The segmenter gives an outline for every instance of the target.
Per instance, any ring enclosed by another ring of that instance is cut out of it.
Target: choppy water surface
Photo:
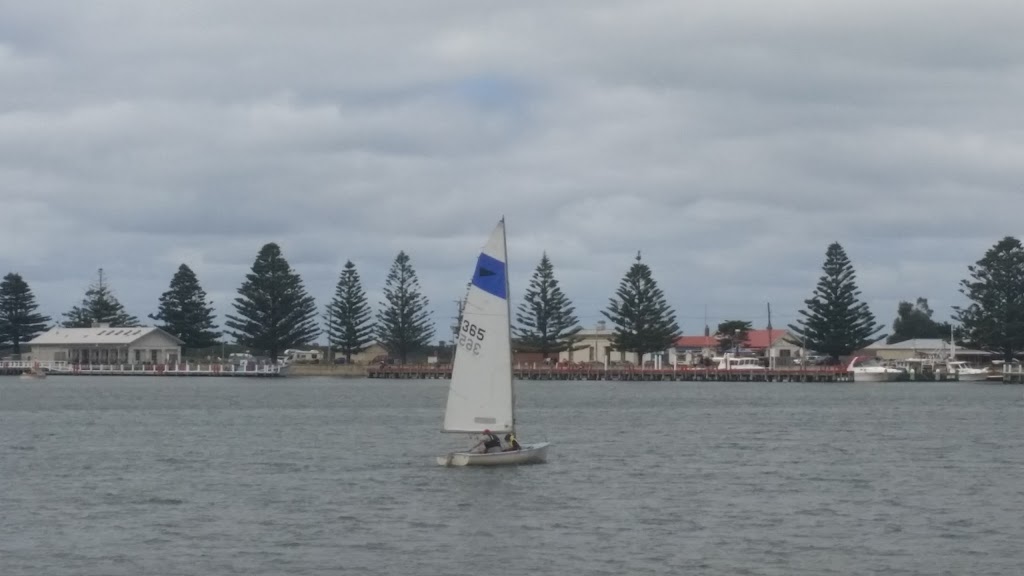
[[[520,435],[525,442],[546,438],[554,442],[547,465],[499,469],[446,469],[434,465],[434,456],[466,444],[465,438],[439,434],[444,381],[161,379],[53,377],[41,383],[0,378],[0,575],[13,576],[188,574],[217,575],[339,574],[424,575],[534,574],[890,574],[1024,574],[1024,387],[962,383],[818,384],[778,383],[521,383]]]

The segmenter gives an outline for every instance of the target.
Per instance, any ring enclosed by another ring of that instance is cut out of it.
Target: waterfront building
[[[173,364],[180,360],[183,341],[158,327],[111,327],[106,324],[90,328],[54,328],[29,341],[30,360],[44,362],[67,362],[73,364]]]
[[[864,352],[869,355],[873,355],[882,360],[898,361],[919,358],[942,359],[949,355],[951,348],[948,340],[937,338],[932,339],[910,339],[890,344],[880,341],[865,348]],[[983,363],[989,361],[992,354],[989,352],[964,348],[957,346],[954,351],[957,358],[974,363]]]
[[[746,340],[735,350],[729,350],[723,351],[764,358],[773,358],[772,365],[786,366],[792,363],[792,359],[799,357],[803,354],[799,345],[788,341],[793,338],[787,330],[748,330]],[[693,365],[699,363],[703,359],[708,359],[720,355],[719,342],[717,336],[681,336],[676,342],[674,356],[679,364]]]

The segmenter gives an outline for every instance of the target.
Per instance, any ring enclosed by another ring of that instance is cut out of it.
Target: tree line
[[[332,298],[321,313],[298,273],[291,268],[276,242],[262,246],[233,303],[233,313],[226,315],[225,331],[216,324],[213,305],[191,268],[182,263],[159,300],[157,313],[148,315],[159,327],[181,339],[186,349],[203,349],[218,345],[223,336],[275,360],[284,349],[308,346],[325,333],[329,347],[349,360],[376,341],[401,363],[430,346],[435,334],[427,297],[423,294],[408,254],[398,253],[387,275],[377,311],[373,312],[354,263],[346,261]],[[968,278],[960,281],[960,290],[970,304],[953,308],[957,339],[967,345],[996,352],[1007,361],[1024,348],[1024,247],[1017,238],[1005,237],[988,250],[975,264],[968,266]],[[833,242],[827,249],[820,279],[794,324],[788,325],[792,343],[834,359],[847,355],[885,337],[857,287],[855,270],[841,245]],[[680,333],[674,312],[639,252],[601,314],[613,324],[613,348],[640,356],[672,348]],[[544,253],[515,312],[514,334],[518,350],[539,352],[545,358],[573,347],[581,328],[570,298],[561,290],[552,261]],[[49,328],[52,319],[39,313],[33,292],[20,274],[11,272],[0,283],[0,347],[19,355],[22,345]],[[63,314],[63,327],[89,327],[102,322],[114,327],[139,327],[139,319],[125,312],[100,268],[97,281],[88,288],[81,303]],[[919,297],[915,303],[900,302],[889,341],[945,337],[952,325],[934,321],[926,299]],[[750,322],[731,320],[719,324],[716,335],[723,350],[745,341]]]

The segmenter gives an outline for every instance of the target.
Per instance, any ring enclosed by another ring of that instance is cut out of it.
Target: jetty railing
[[[796,367],[779,369],[725,369],[683,366],[660,368],[624,366],[562,365],[519,364],[513,367],[514,378],[525,380],[607,380],[630,381],[851,381],[852,377],[845,366]],[[384,365],[370,366],[367,371],[370,378],[404,379],[420,379],[451,378],[452,366],[445,364],[429,364],[425,365]]]
[[[264,364],[234,364],[200,363],[128,364],[79,364],[62,361],[51,361],[12,360],[0,362],[0,373],[19,373],[31,370],[40,370],[51,375],[135,375],[158,376],[278,376],[283,374],[282,365]]]
[[[1014,362],[1012,363],[1004,363],[1002,372],[1003,376],[1003,382],[1012,383],[1024,383],[1024,364]]]

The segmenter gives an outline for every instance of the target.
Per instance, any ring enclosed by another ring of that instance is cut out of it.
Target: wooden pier
[[[754,381],[769,382],[853,382],[852,374],[843,367],[829,367],[749,370],[692,368],[668,368],[662,369],[631,367],[613,367],[607,368],[584,366],[517,366],[513,368],[514,377],[521,380],[544,380],[567,381],[571,380],[608,381],[683,381],[750,382]],[[368,377],[386,379],[450,379],[452,369],[450,365],[385,365],[368,368]]]
[[[1024,383],[1024,364],[1015,363],[1003,364],[1002,381],[1005,383]]]
[[[0,374],[22,374],[34,369],[39,370],[50,376],[147,376],[204,377],[272,377],[285,375],[281,365],[266,365],[248,364],[244,365],[224,364],[179,363],[171,364],[73,364],[65,362],[13,361],[1,361],[0,366]]]

